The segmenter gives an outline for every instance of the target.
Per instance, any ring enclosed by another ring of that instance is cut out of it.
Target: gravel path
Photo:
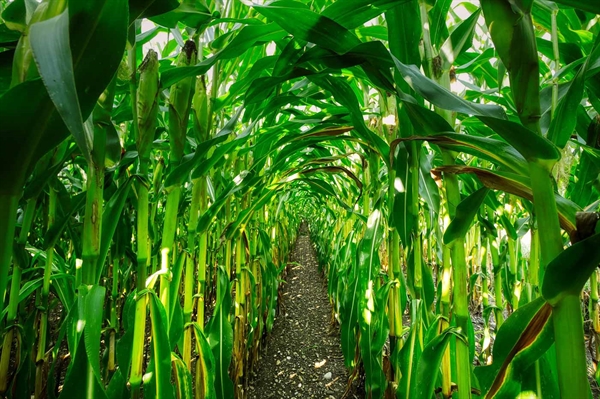
[[[248,399],[259,399],[272,398],[276,399],[299,398],[337,399],[343,397],[348,377],[342,355],[338,330],[331,327],[331,306],[328,299],[325,278],[318,272],[318,262],[308,235],[299,235],[291,257],[292,261],[291,270],[287,277],[283,293],[283,306],[280,314],[276,320],[266,348],[259,362],[259,369],[251,379]]]

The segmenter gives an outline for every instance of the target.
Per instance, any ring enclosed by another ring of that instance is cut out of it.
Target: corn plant
[[[598,309],[600,128],[600,8],[595,1],[503,0],[378,0],[219,2],[184,0],[40,1],[0,0],[0,136],[5,167],[0,168],[0,283],[1,313],[0,397],[36,397],[165,398],[246,398],[252,370],[259,365],[265,337],[274,327],[290,254],[300,222],[307,220],[330,298],[333,325],[338,323],[349,391],[362,379],[367,398],[575,397],[589,397],[600,381],[600,314]],[[591,363],[586,357],[586,339],[592,352]]]

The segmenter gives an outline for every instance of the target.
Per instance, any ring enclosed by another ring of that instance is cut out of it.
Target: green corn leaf
[[[176,385],[175,383],[176,391],[176,398],[193,398],[192,381],[192,377],[190,372],[184,363],[179,356],[172,352],[171,355],[171,361],[174,365],[174,370]]]
[[[214,387],[215,385],[216,398],[221,399],[233,398],[234,392],[233,382],[230,377],[228,371],[232,356],[233,346],[233,330],[229,318],[229,310],[231,306],[230,283],[225,271],[219,268],[218,276],[218,280],[220,296],[218,297],[213,316],[209,321],[206,327],[207,339],[211,347],[215,362],[215,367],[216,373]]]
[[[447,16],[452,2],[451,0],[436,0],[435,4],[429,12],[429,18],[431,27],[430,30],[430,36],[432,44],[435,48],[439,48],[442,43],[448,36],[448,29],[446,25]]]
[[[184,324],[183,307],[179,301],[172,301],[170,313],[172,319],[169,319],[169,323],[170,323],[168,332],[169,334],[169,338],[170,348],[174,350],[177,344],[182,337],[184,329]],[[183,263],[183,256],[179,256],[178,263]],[[177,292],[175,289],[171,292]]]
[[[396,361],[406,377],[401,379],[397,387],[396,397],[402,399],[412,399],[411,393],[413,392],[415,385],[419,383],[417,376],[418,363],[423,351],[423,347],[422,338],[424,325],[423,324],[422,312],[423,302],[419,299],[413,299],[410,303],[411,313],[414,317],[411,324],[410,329],[405,342],[397,356],[399,357]],[[431,369],[429,373],[435,373]]]
[[[413,44],[420,40],[423,34],[423,28],[420,19],[420,9],[418,0],[413,0],[405,2],[398,2],[398,6],[387,11],[385,15],[388,27],[388,32],[387,39],[389,43],[390,52],[403,63],[419,67],[421,64],[421,55],[418,47]],[[395,74],[395,80],[399,92],[409,92],[410,89],[406,82],[402,80],[398,74]]]
[[[194,322],[194,330],[197,344],[200,351],[196,368],[200,367],[200,371],[197,370],[197,375],[200,377],[200,381],[196,381],[195,389],[198,398],[213,399],[216,397],[214,381],[216,373],[215,366],[215,360],[208,341],[206,337],[198,324]]]
[[[381,398],[385,387],[385,376],[382,369],[381,347],[374,341],[381,341],[380,335],[387,336],[386,329],[379,317],[384,314],[380,307],[387,303],[387,292],[389,292],[389,284],[385,286],[385,299],[381,300],[377,298],[378,292],[376,280],[379,273],[380,265],[379,255],[377,249],[382,241],[383,235],[381,211],[376,208],[369,217],[365,234],[359,248],[357,255],[358,302],[358,319],[361,335],[359,343],[365,370],[365,382],[367,395],[376,398]]]
[[[75,213],[80,210],[85,203],[85,193],[81,193],[71,198],[71,206],[66,209],[62,209],[62,214],[46,233],[44,237],[44,244],[42,249],[47,250],[51,247],[54,247],[60,238],[65,229],[71,221],[71,219]]]
[[[152,339],[152,363],[154,367],[153,373],[151,377],[153,384],[152,388],[156,394],[156,398],[173,398],[173,388],[171,384],[171,353],[168,335],[167,321],[165,309],[156,294],[149,292],[149,302],[151,323]]]
[[[268,275],[271,280],[271,289],[268,294],[270,298],[268,305],[268,309],[269,309],[266,322],[267,332],[270,333],[273,328],[276,310],[277,304],[277,294],[279,286],[278,273],[277,269],[275,265],[271,260],[267,264]],[[267,292],[264,293],[267,295]]]
[[[520,124],[515,122],[480,116],[477,117],[502,137],[519,152],[529,162],[535,162],[540,164],[550,171],[552,167],[560,158],[560,153],[554,144],[545,138],[537,134]]]
[[[191,176],[192,180],[205,176],[216,166],[223,161],[225,157],[237,148],[242,147],[252,136],[242,134],[233,140],[218,147],[208,159],[203,159],[197,163],[197,166],[193,170]]]
[[[105,287],[97,286],[93,286],[85,295],[84,300],[85,301],[84,308],[85,322],[84,335],[85,351],[87,355],[89,364],[93,371],[97,383],[102,384],[102,372],[100,366],[100,359],[98,355],[100,352],[100,343],[102,336],[103,314],[97,310],[102,309],[104,305],[104,300],[106,291]]]
[[[509,72],[511,89],[517,111],[523,125],[537,132],[539,119],[541,115],[539,90],[539,63],[536,42],[536,38],[530,14],[531,3],[516,5],[513,0],[481,0],[481,5],[487,25],[496,49],[504,65]]]
[[[113,77],[122,57],[125,46],[128,19],[127,2],[123,0],[88,2],[72,1],[69,5],[69,19],[77,18],[78,24],[69,24],[69,39],[75,83],[82,119],[87,119],[100,95]],[[0,108],[16,118],[5,118],[0,129],[0,139],[7,145],[0,147],[0,157],[8,163],[21,166],[10,171],[0,171],[0,192],[20,193],[27,172],[39,158],[67,137],[68,130],[58,113],[41,79],[33,79],[14,86],[0,97]],[[97,59],[102,59],[102,64],[98,63]]]
[[[179,3],[177,0],[129,0],[129,21],[131,25],[136,19],[149,18],[157,15],[166,13],[178,7]]]
[[[325,16],[316,13],[310,10],[302,3],[289,0],[284,1],[276,1],[264,6],[254,6],[257,11],[275,22],[288,32],[292,34],[295,38],[316,44],[339,54],[344,54],[362,42],[351,32],[335,21]]]
[[[396,144],[403,141],[418,140],[425,140],[433,144],[438,145],[443,148],[455,151],[467,153],[492,162],[524,176],[528,175],[529,171],[528,165],[523,156],[510,145],[503,141],[492,138],[473,136],[465,134],[451,133],[443,133],[424,137],[422,136],[414,136],[407,138],[398,139],[391,143],[391,148],[394,148]]]
[[[335,99],[349,110],[352,116],[352,121],[358,134],[365,142],[372,143],[380,154],[383,160],[387,163],[389,159],[389,147],[381,137],[375,134],[366,127],[359,105],[357,98],[349,84],[345,80],[329,76],[311,76],[309,79],[332,93]]]
[[[356,272],[356,263],[348,259],[350,263],[349,268],[353,273],[347,287],[344,291],[343,297],[340,309],[340,317],[341,321],[340,330],[341,344],[345,365],[347,369],[352,369],[355,365],[355,355],[357,347],[357,342],[356,337],[358,324],[359,300],[359,283],[360,281]]]
[[[176,8],[162,14],[151,17],[149,19],[157,24],[170,28],[176,28],[178,23],[181,23],[189,27],[198,29],[202,25],[206,24],[213,19],[212,14],[208,8],[199,2],[195,2],[189,3],[183,2]]]
[[[106,394],[109,399],[120,399],[128,395],[127,382],[123,374],[121,369],[117,369],[113,375],[112,375],[107,387],[106,388]]]
[[[430,174],[432,157],[428,157],[421,154],[420,158],[419,179],[419,191],[420,195],[425,201],[429,207],[430,211],[431,212],[436,215],[439,213],[440,201],[439,189]]]
[[[515,228],[509,219],[508,214],[504,213],[500,216],[499,221],[500,223],[505,230],[508,238],[512,240],[517,240],[518,238],[518,234]]]
[[[471,194],[457,205],[456,210],[456,214],[449,225],[444,234],[443,239],[445,245],[448,245],[457,239],[465,237],[481,205],[485,199],[490,189],[484,187]]]
[[[522,176],[507,172],[493,171],[474,167],[455,165],[435,168],[432,172],[436,174],[442,173],[462,174],[467,173],[476,175],[479,180],[488,188],[505,192],[516,195],[533,202],[533,195],[530,180]],[[560,225],[567,233],[572,234],[575,230],[576,212],[581,211],[581,208],[571,201],[555,193],[555,197],[558,209]]]
[[[415,222],[415,215],[410,212],[409,208],[412,203],[412,194],[410,190],[407,190],[410,180],[410,172],[408,166],[408,151],[403,142],[398,147],[397,156],[395,160],[396,176],[394,183],[394,191],[393,212],[390,217],[390,222],[397,230],[403,243],[409,245],[412,241],[411,233]]]
[[[134,333],[136,298],[137,293],[134,291],[128,295],[123,306],[123,310],[121,319],[123,324],[124,333],[117,342],[117,361],[124,376],[129,376],[130,371]]]
[[[462,113],[469,115],[483,116],[491,118],[506,119],[506,115],[503,109],[496,105],[474,103],[457,96],[445,88],[425,76],[413,65],[406,65],[398,60],[396,57],[392,56],[396,67],[404,79],[410,86],[414,90],[420,95],[436,106],[444,109]]]
[[[409,2],[413,0],[339,0],[334,2],[322,11],[320,15],[330,18],[347,29],[355,29],[389,9],[404,3]]]
[[[59,333],[62,340],[62,334],[66,333],[67,342],[70,352],[74,359],[69,365],[60,398],[67,398],[76,396],[78,392],[87,392],[87,397],[103,399],[107,397],[100,374],[99,353],[102,322],[102,314],[96,311],[103,306],[105,292],[105,288],[97,286],[90,287],[82,285],[79,288],[76,300],[68,314],[70,329]],[[77,329],[73,326],[77,323]]]
[[[590,66],[594,65],[600,58],[600,46],[598,40],[593,51],[586,59],[585,63],[579,70],[571,82],[567,91],[563,96],[556,109],[554,117],[550,125],[547,136],[550,141],[560,148],[564,148],[574,131],[577,123],[577,111],[582,99],[584,95],[584,88],[586,76]]]
[[[93,399],[109,399],[101,383],[94,377],[89,379],[88,371],[90,366],[88,357],[86,353],[84,338],[80,337],[78,344],[78,349],[74,352],[71,346],[71,353],[74,353],[74,359],[71,361],[59,399],[66,399],[80,396],[82,392],[85,392],[86,398]],[[98,353],[95,353],[93,357],[98,358]],[[86,385],[89,381],[90,385]]]
[[[382,397],[387,383],[383,367],[383,346],[388,338],[389,330],[388,319],[385,309],[387,305],[390,287],[393,282],[389,281],[388,283],[372,291],[368,289],[361,300],[361,307],[363,310],[359,318],[359,324],[361,333],[360,340],[361,355],[365,372],[365,383],[367,391],[372,398]]]
[[[198,146],[196,150],[191,157],[187,156],[183,158],[182,162],[173,170],[168,174],[164,183],[166,187],[170,187],[183,184],[187,178],[189,173],[196,168],[200,168],[205,162],[205,157],[211,148],[226,141],[231,133],[234,131],[243,108],[241,106],[220,131],[212,138]],[[209,159],[213,159],[213,162],[217,162],[219,157],[217,154],[222,149],[227,149],[223,152],[228,154],[233,146],[241,146],[245,141],[240,138],[238,138],[218,148]],[[194,179],[206,173],[204,168],[201,173],[194,172],[192,178]]]
[[[10,89],[10,86],[12,78],[12,66],[14,59],[14,51],[8,50],[0,53],[0,96]],[[0,25],[0,45],[5,46],[12,46],[12,43],[3,43],[4,35],[1,33],[4,25]]]
[[[576,8],[594,14],[600,14],[600,4],[593,1],[568,0],[553,0],[557,3],[561,4],[565,6]]]
[[[454,336],[460,339],[456,327],[449,327],[430,341],[424,346],[423,351],[419,359],[416,372],[417,374],[416,379],[421,382],[413,387],[413,393],[410,397],[426,399],[433,397],[437,379],[434,376],[439,368],[445,351],[450,339]]]
[[[133,178],[129,179],[117,189],[105,205],[102,214],[102,222],[101,241],[98,262],[99,267],[97,279],[99,279],[104,270],[105,262],[108,253],[120,219],[127,199]]]
[[[415,98],[407,94],[399,92],[396,97],[403,102],[404,108],[403,112],[405,111],[407,115],[418,134],[432,135],[444,132],[453,132],[454,130],[446,120],[440,115],[434,111],[424,107],[418,104]],[[405,134],[404,137],[408,137]]]
[[[474,32],[477,25],[477,21],[480,15],[480,10],[477,10],[466,19],[459,24],[440,48],[440,55],[442,62],[442,71],[448,71],[459,55],[471,47],[473,39]]]
[[[296,64],[288,64],[288,68],[292,65],[300,67],[304,65],[309,65],[318,71],[326,67],[334,69],[348,68],[354,66],[368,63],[381,69],[380,73],[385,73],[384,69],[391,68],[394,66],[393,62],[386,47],[380,42],[365,42],[357,45],[343,55],[339,55],[332,51],[319,47],[313,47],[306,50],[298,60]],[[390,79],[392,74],[389,74]]]
[[[193,66],[173,68],[161,73],[161,82],[164,87],[168,87],[187,77],[205,74],[217,61],[239,57],[249,49],[259,44],[270,41],[277,41],[288,34],[275,23],[270,24],[252,25],[243,27],[230,43],[225,48],[215,55]]]
[[[578,179],[575,184],[574,184],[570,193],[570,198],[580,206],[584,207],[593,202],[596,197],[594,191],[594,183],[600,171],[600,155],[597,151],[586,146],[582,146],[583,148],[577,169],[576,175]],[[588,151],[592,151],[591,155]]]
[[[93,131],[84,128],[75,82],[71,49],[69,45],[69,13],[67,9],[58,16],[32,25],[30,31],[30,42],[40,75],[56,108],[86,159],[91,163],[91,152],[93,148]]]
[[[554,342],[554,338],[551,320],[552,308],[543,298],[539,298],[515,311],[502,325],[497,334],[493,349],[493,362],[491,366],[476,367],[475,373],[482,388],[482,396],[486,398],[516,397],[521,391],[521,387],[523,372],[550,348]]]
[[[272,77],[263,77],[254,79],[248,88],[245,94],[244,103],[247,106],[251,104],[262,102],[272,95],[272,90],[283,82],[305,76],[314,74],[314,72],[300,68],[293,68],[291,71],[280,76]]]
[[[7,27],[11,30],[19,32],[24,32],[27,26],[27,8],[24,0],[20,0],[18,1],[14,1],[8,4],[2,12],[2,18],[7,25]]]
[[[578,296],[592,273],[596,270],[600,261],[600,251],[597,250],[600,245],[600,234],[596,234],[579,242],[578,242],[565,250],[547,266],[542,285],[542,295],[553,306],[557,304],[564,296],[569,295]]]

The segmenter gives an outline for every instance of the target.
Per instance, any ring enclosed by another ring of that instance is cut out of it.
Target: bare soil
[[[348,374],[345,368],[340,342],[338,329],[332,323],[332,308],[328,298],[325,279],[318,269],[318,262],[310,239],[302,229],[291,255],[292,262],[283,291],[283,300],[282,307],[259,363],[259,368],[250,379],[249,399],[260,399],[273,398],[280,399],[303,398],[338,399],[343,397],[347,386]],[[347,398],[359,398],[363,395],[348,393]]]

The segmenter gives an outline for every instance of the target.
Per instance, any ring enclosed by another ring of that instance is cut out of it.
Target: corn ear
[[[535,132],[540,134],[539,121],[541,114],[539,92],[539,69],[536,38],[530,14],[531,2],[522,1],[517,4],[509,0],[481,0],[481,5],[487,26],[499,55],[509,73],[511,89],[513,94],[515,105],[522,124]]]
[[[191,93],[193,85],[192,76],[179,81],[171,87],[169,98],[169,133],[171,144],[171,165],[177,165],[183,156],[185,140],[191,100]],[[193,41],[188,40],[183,47],[176,64],[177,67],[193,65],[196,61],[197,53],[196,45]]]
[[[152,142],[154,138],[157,120],[159,87],[158,54],[153,50],[149,50],[145,58],[140,67],[140,78],[137,93],[137,110],[138,136],[136,139],[136,143],[140,160],[144,163],[148,161],[150,156]]]
[[[208,102],[208,98],[205,85],[204,76],[197,76],[195,90],[193,101],[193,111],[194,126],[198,142],[201,143],[205,141],[209,138],[210,120]]]

